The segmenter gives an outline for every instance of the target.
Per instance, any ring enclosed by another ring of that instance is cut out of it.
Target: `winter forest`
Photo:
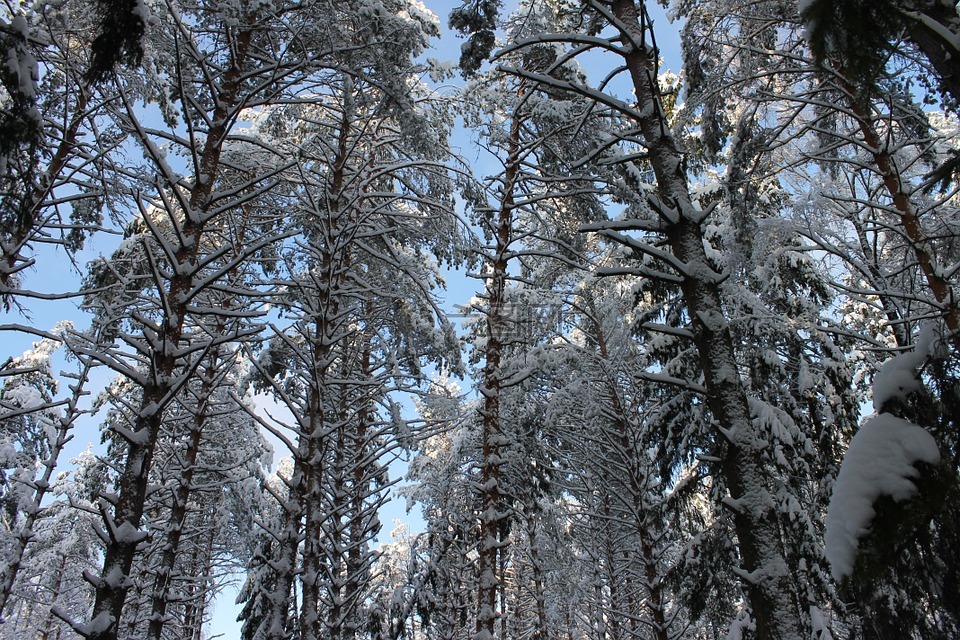
[[[0,33],[0,640],[205,640],[224,601],[237,625],[225,640],[891,640],[960,638],[960,12],[951,0],[413,0],[2,0]],[[669,66],[658,42],[677,42]]]

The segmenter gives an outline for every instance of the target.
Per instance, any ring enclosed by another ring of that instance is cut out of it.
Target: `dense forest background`
[[[951,0],[681,0],[655,6],[636,0],[477,0],[430,9],[415,0],[4,0],[0,22],[0,639],[207,639],[214,602],[236,584],[243,640],[475,640],[960,638],[960,208],[960,14]],[[423,513],[422,531],[384,525],[384,505],[400,498]],[[679,31],[682,72],[663,71],[656,36]],[[432,48],[447,22],[462,44],[459,62],[438,61]],[[444,298],[445,282],[463,277],[474,296],[455,310]]]

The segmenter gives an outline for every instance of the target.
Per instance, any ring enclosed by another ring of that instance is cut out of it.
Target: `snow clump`
[[[884,363],[873,382],[874,407],[879,413],[868,418],[855,435],[842,461],[826,516],[825,555],[830,564],[833,577],[838,581],[853,574],[860,539],[868,533],[875,514],[874,504],[882,496],[888,496],[897,502],[903,502],[917,494],[917,485],[912,481],[920,475],[915,463],[940,464],[940,455],[935,439],[926,429],[881,410],[888,401],[906,398],[909,393],[920,390],[922,385],[918,372],[929,356],[938,356],[939,346],[934,331],[928,327],[922,331],[913,351],[901,354]]]
[[[875,514],[874,503],[879,497],[887,495],[899,503],[915,495],[918,487],[911,481],[920,474],[913,464],[921,461],[935,466],[941,460],[935,439],[923,428],[887,413],[872,416],[859,430],[851,442],[840,469],[826,516],[825,553],[831,567],[833,577],[838,581],[852,574],[857,552],[859,539],[865,535]]]

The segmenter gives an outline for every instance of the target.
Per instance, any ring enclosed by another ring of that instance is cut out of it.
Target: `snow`
[[[39,390],[34,387],[23,385],[3,389],[3,400],[13,405],[22,409],[31,410],[38,408],[45,404],[45,400]]]
[[[142,0],[138,0],[131,12],[135,16],[139,17],[141,21],[145,26],[150,24],[151,14],[150,10]]]
[[[80,635],[87,637],[94,635],[102,635],[114,624],[114,617],[108,612],[104,611],[99,614],[88,624],[75,624],[71,625]]]
[[[913,351],[902,353],[884,362],[873,382],[873,402],[875,411],[881,411],[884,404],[891,400],[904,398],[911,392],[919,391],[922,387],[918,372],[929,356],[942,356],[943,343],[940,341],[933,326],[927,325],[921,331]]]
[[[816,606],[810,606],[810,617],[812,629],[812,633],[811,637],[815,640],[834,640],[830,628],[830,622],[828,616]]]
[[[914,463],[923,462],[934,465],[939,463],[940,456],[936,441],[924,428],[887,413],[882,413],[868,419],[854,437],[842,462],[826,517],[825,554],[831,566],[833,577],[838,581],[852,574],[860,540],[868,531],[875,512],[873,505],[880,496],[889,496],[899,503],[915,495],[917,489],[912,480],[919,475]]]
[[[737,616],[729,628],[724,640],[741,640],[745,635],[749,636],[751,631],[755,630],[756,626],[751,617],[749,611],[743,609],[739,611]]]
[[[801,15],[807,11],[812,4],[813,4],[814,0],[799,0],[797,7],[798,11]]]
[[[804,24],[803,37],[808,42],[812,42],[812,34],[817,27],[817,22],[811,9],[811,7],[816,0],[799,0],[797,8],[797,13],[802,17]]]
[[[842,462],[826,517],[825,554],[830,563],[833,576],[838,581],[852,574],[860,540],[869,530],[871,521],[875,515],[874,502],[882,496],[888,496],[901,503],[917,494],[917,486],[911,481],[920,474],[914,465],[919,462],[935,465],[941,461],[935,438],[923,428],[881,410],[889,401],[901,399],[923,387],[918,371],[931,355],[940,357],[943,346],[932,327],[927,325],[921,332],[913,351],[900,354],[885,362],[873,380],[873,403],[877,414],[869,418],[855,435]]]
[[[20,93],[26,98],[32,100],[37,97],[36,79],[39,77],[37,59],[21,45],[8,48],[6,66],[8,70],[18,81]],[[23,15],[17,15],[11,21],[10,28],[20,36],[24,42],[29,38],[29,25]]]
[[[148,533],[140,530],[130,522],[124,522],[115,530],[114,535],[117,542],[121,544],[137,544],[147,538]]]

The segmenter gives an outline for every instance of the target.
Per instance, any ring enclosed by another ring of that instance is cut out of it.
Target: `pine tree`
[[[865,75],[856,62],[845,68],[841,46],[832,50],[826,66],[811,74],[811,66],[797,63],[809,54],[791,16],[778,4],[721,3],[714,12],[694,11],[689,56],[692,60],[709,51],[713,59],[735,60],[701,88],[704,97],[751,95],[758,113],[778,113],[782,126],[758,136],[737,131],[733,147],[752,137],[759,140],[752,171],[763,174],[764,158],[774,156],[773,166],[794,165],[788,172],[766,169],[766,174],[788,186],[786,196],[803,235],[837,261],[819,280],[834,287],[844,313],[815,323],[837,337],[821,343],[829,348],[817,359],[828,365],[838,359],[829,352],[861,345],[857,365],[869,371],[887,348],[909,348],[912,321],[926,313],[941,317],[948,330],[954,324],[949,281],[937,264],[952,253],[952,204],[936,198],[927,187],[935,149],[943,158],[945,142],[932,135],[928,118],[914,102],[907,76],[895,77],[882,56],[870,61],[873,71]],[[901,618],[899,630],[926,623],[922,614],[912,613],[902,590],[887,584],[856,606],[868,610],[886,598],[889,610],[882,605],[861,617],[836,602],[832,605],[842,625],[868,625],[855,633],[870,634],[873,621]],[[807,459],[805,474],[817,479],[820,505],[832,484],[849,428],[820,432],[820,449],[826,454],[821,461]],[[851,596],[842,585],[809,579],[803,582],[844,599]],[[836,374],[825,367],[816,387],[806,387],[819,395],[819,388],[838,389]],[[751,23],[756,39],[747,46],[738,38],[734,24]],[[834,417],[833,407],[820,400],[820,408],[796,424],[824,415]],[[694,93],[693,108],[702,105],[705,119],[709,106]],[[790,308],[789,317],[804,317],[803,309]],[[774,244],[791,252],[791,243],[778,239]],[[788,397],[777,405],[803,407]],[[847,11],[852,3],[837,3],[837,11]],[[886,38],[882,24],[871,33]],[[805,366],[806,353],[793,347]],[[848,409],[846,423],[850,424],[855,413]],[[915,570],[902,570],[902,575],[917,574]],[[781,89],[772,92],[774,78]],[[783,273],[795,272],[799,262]],[[803,539],[793,531],[790,540]],[[895,13],[885,19],[899,20]],[[822,530],[815,519],[810,524]]]
[[[750,412],[746,386],[737,371],[737,359],[720,289],[723,276],[705,251],[705,224],[710,210],[702,211],[691,196],[681,154],[664,118],[656,76],[657,53],[645,8],[629,1],[618,1],[611,4],[591,3],[589,16],[597,21],[595,32],[607,23],[615,29],[621,45],[602,39],[596,42],[621,60],[636,97],[636,106],[593,92],[582,85],[552,79],[545,74],[516,71],[520,75],[544,84],[597,96],[630,120],[634,133],[643,144],[656,181],[656,192],[648,198],[650,218],[629,220],[622,224],[612,223],[604,235],[616,239],[638,254],[646,254],[664,263],[670,273],[664,276],[680,285],[690,325],[689,332],[699,355],[707,400],[723,444],[719,466],[733,500],[742,506],[733,515],[741,563],[737,570],[744,578],[744,590],[759,637],[797,638],[803,634],[804,626],[780,541],[779,529],[771,498],[772,483],[759,457],[757,436]],[[669,251],[622,233],[627,230],[662,235]]]
[[[225,5],[210,11],[190,6],[169,6],[152,21],[145,42],[148,60],[143,76],[125,76],[119,84],[116,118],[142,148],[147,164],[141,169],[123,169],[122,176],[131,181],[128,204],[141,214],[128,227],[129,238],[109,261],[102,261],[88,279],[91,289],[87,305],[97,313],[97,322],[117,337],[114,345],[90,354],[139,387],[139,406],[130,412],[134,419],[130,425],[114,425],[114,431],[125,441],[123,466],[115,496],[104,495],[103,510],[107,547],[90,623],[74,627],[87,638],[115,638],[132,577],[133,560],[147,533],[141,528],[152,461],[165,424],[165,414],[209,349],[243,337],[235,331],[213,336],[205,331],[217,317],[249,319],[260,313],[251,307],[250,292],[229,280],[231,272],[272,244],[277,211],[257,207],[276,184],[274,177],[286,162],[274,149],[252,146],[236,137],[243,110],[291,98],[306,90],[303,84],[322,76],[331,22],[320,7],[304,7],[286,17]],[[147,97],[158,99],[166,120],[167,130],[145,124],[135,100]],[[322,54],[309,59],[287,60],[283,49],[309,35]],[[230,309],[204,307],[203,292],[217,291],[232,299]],[[183,151],[186,162],[177,161],[161,147],[169,144]],[[303,22],[316,25],[301,34]],[[175,133],[181,125],[187,133]]]
[[[103,121],[104,102],[90,73],[89,48],[77,44],[91,40],[89,34],[101,26],[100,17],[87,3],[69,2],[33,7],[22,4],[8,5],[4,17],[0,19],[0,48],[8,62],[0,72],[0,262],[0,296],[7,311],[27,299],[56,299],[76,294],[70,291],[36,291],[27,286],[24,276],[33,265],[52,258],[47,249],[51,245],[62,248],[71,256],[81,249],[86,238],[103,227],[103,210],[116,186],[106,170],[125,135]],[[109,75],[115,62],[102,65],[103,73]]]
[[[245,635],[278,638],[296,624],[303,637],[354,637],[363,624],[363,610],[371,587],[372,541],[381,527],[376,513],[387,497],[386,463],[402,443],[396,434],[407,430],[390,395],[396,392],[417,393],[425,363],[458,361],[458,344],[432,298],[438,279],[436,260],[457,260],[461,252],[452,206],[445,140],[446,106],[430,98],[411,77],[418,70],[411,61],[435,26],[388,11],[379,13],[384,32],[403,35],[396,42],[361,27],[355,36],[368,42],[344,59],[345,71],[328,84],[322,102],[265,114],[262,130],[269,135],[294,141],[300,166],[286,178],[300,201],[288,225],[294,240],[277,250],[282,266],[271,302],[290,323],[272,325],[273,336],[255,361],[257,385],[290,410],[296,422],[290,435],[279,425],[261,423],[284,438],[294,461],[274,527],[268,562],[273,572],[256,570],[261,584],[246,587],[247,601],[258,600],[256,615],[246,615]],[[302,594],[297,622],[291,619],[289,600],[298,576]],[[380,83],[382,77],[397,78],[393,86]]]
[[[36,535],[35,528],[45,515],[44,506],[57,478],[56,474],[64,448],[74,437],[72,431],[77,421],[88,412],[80,404],[86,394],[92,365],[90,360],[81,359],[77,373],[62,372],[61,376],[68,384],[69,395],[61,398],[56,397],[61,381],[53,376],[51,357],[69,328],[61,325],[58,332],[34,344],[35,348],[17,359],[10,359],[4,368],[4,383],[0,397],[7,455],[4,467],[11,470],[4,473],[4,510],[7,520],[5,529],[11,536],[4,544],[4,559],[0,589],[0,613],[5,609],[13,593],[14,585],[28,551]]]

